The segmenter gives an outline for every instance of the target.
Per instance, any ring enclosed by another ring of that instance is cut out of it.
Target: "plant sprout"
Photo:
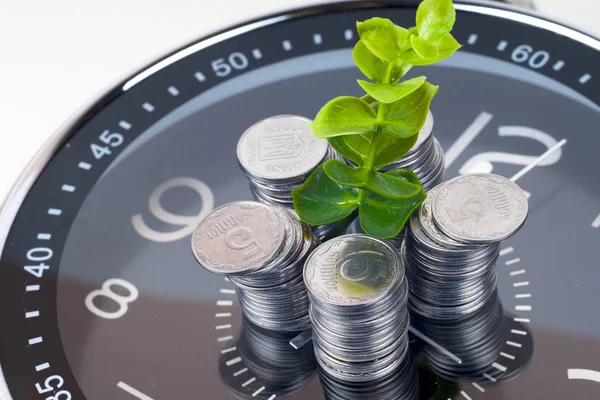
[[[416,13],[416,26],[408,29],[397,26],[389,19],[373,18],[356,24],[360,39],[354,47],[353,58],[360,71],[372,81],[359,80],[358,83],[366,93],[362,98],[347,96],[337,97],[321,108],[310,127],[317,138],[325,138],[338,153],[354,163],[356,168],[333,158],[316,168],[303,185],[293,191],[294,208],[301,219],[311,225],[323,225],[333,223],[349,216],[357,209],[362,229],[369,234],[383,238],[394,237],[401,231],[411,214],[425,199],[426,195],[417,176],[409,169],[396,169],[379,173],[380,169],[407,154],[417,141],[418,135],[426,120],[431,102],[439,88],[429,83],[424,76],[402,80],[413,66],[431,65],[448,57],[461,47],[450,33],[454,24],[456,14],[451,0],[423,0]]]

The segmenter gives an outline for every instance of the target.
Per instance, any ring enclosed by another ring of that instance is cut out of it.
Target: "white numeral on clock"
[[[99,159],[106,155],[111,155],[112,153],[111,149],[120,146],[124,141],[124,137],[119,133],[112,133],[108,130],[106,130],[97,138],[105,145],[99,145],[94,143],[90,144],[91,151],[96,159]]]
[[[59,391],[53,396],[50,396],[45,399],[47,400],[71,400],[72,398],[72,396],[69,391],[63,390]]]
[[[509,153],[501,152],[484,152],[476,155],[471,158],[463,165],[459,171],[460,174],[477,173],[490,173],[494,170],[492,163],[501,163],[524,166],[528,165],[537,159],[537,156],[533,156]],[[523,126],[502,126],[497,130],[500,137],[520,137],[537,141],[549,149],[558,143],[556,139],[550,135],[539,130]],[[539,166],[549,166],[557,163],[562,156],[562,150],[559,149],[539,164]]]
[[[39,383],[35,384],[38,393],[42,394],[58,390],[60,388],[64,385],[64,380],[61,376],[57,375],[53,375],[46,379],[43,386]],[[72,397],[70,392],[66,390],[61,390],[52,395],[45,398],[47,400],[71,400]]]
[[[232,68],[238,70],[242,70],[247,68],[249,63],[247,57],[243,53],[235,52],[230,54],[227,61],[223,58],[212,61],[211,65],[213,70],[217,76],[222,77],[226,77],[232,72]]]
[[[131,283],[122,279],[114,278],[104,282],[101,289],[93,291],[86,296],[85,304],[89,311],[102,318],[109,319],[117,319],[123,316],[128,312],[129,304],[137,299],[139,295],[138,289]],[[120,307],[115,311],[105,311],[99,308],[94,302],[96,298],[107,298],[115,302]],[[126,295],[122,295],[113,291],[113,287],[120,287],[129,294]]]
[[[38,278],[42,278],[45,271],[51,267],[43,263],[43,261],[46,261],[53,257],[53,251],[49,248],[41,247],[30,249],[27,253],[27,260],[35,262],[41,262],[37,265],[28,265],[24,266],[25,271]]]
[[[157,220],[175,226],[182,227],[178,230],[170,232],[161,232],[148,227],[140,213],[132,217],[132,223],[135,230],[143,237],[149,240],[157,242],[170,242],[182,239],[191,234],[198,225],[214,207],[214,196],[212,191],[208,185],[201,181],[194,178],[186,177],[177,177],[169,180],[160,185],[154,190],[150,196],[148,205],[151,213]],[[196,215],[189,216],[176,214],[169,211],[165,210],[161,204],[161,197],[168,191],[174,188],[189,188],[196,192],[202,205],[200,212]]]
[[[511,55],[512,60],[518,63],[523,63],[527,62],[530,67],[536,69],[541,68],[547,64],[550,58],[549,52],[542,50],[535,51],[531,46],[525,44],[519,46],[515,48]]]

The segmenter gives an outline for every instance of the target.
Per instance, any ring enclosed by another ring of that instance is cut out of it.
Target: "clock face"
[[[151,400],[182,399],[321,399],[325,397],[310,344],[296,351],[289,346],[290,334],[266,331],[243,320],[233,284],[199,267],[190,250],[191,232],[211,210],[227,202],[253,199],[246,178],[236,162],[236,145],[241,134],[251,125],[271,115],[292,114],[313,118],[321,106],[334,96],[362,94],[355,80],[362,77],[350,56],[357,37],[354,22],[374,16],[388,17],[400,25],[413,25],[414,6],[348,3],[288,14],[254,22],[189,45],[122,83],[76,121],[46,152],[17,189],[1,216],[6,235],[0,265],[0,398],[60,400],[78,399]],[[432,105],[434,134],[446,152],[446,178],[473,172],[491,172],[509,177],[563,139],[569,142],[518,181],[529,196],[529,219],[519,233],[503,243],[497,266],[498,290],[473,317],[450,326],[429,326],[428,331],[440,343],[458,338],[461,356],[479,365],[476,373],[451,362],[413,342],[411,348],[419,366],[420,398],[490,399],[595,398],[600,388],[600,343],[598,246],[600,242],[599,118],[600,88],[600,41],[540,18],[497,7],[458,2],[455,36],[464,47],[446,62],[417,70],[441,88]],[[407,382],[392,380],[373,387],[366,398],[384,399],[388,389]],[[327,394],[332,398],[344,398],[344,384],[329,382]],[[413,325],[424,326],[430,322],[415,320]]]

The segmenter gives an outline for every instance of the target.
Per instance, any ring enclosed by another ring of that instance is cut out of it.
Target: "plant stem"
[[[369,173],[373,170],[380,140],[382,131],[381,126],[374,132],[372,141],[371,141],[368,154],[367,159],[363,168]],[[389,84],[391,80],[391,74],[394,67],[394,63],[389,63],[387,67],[386,74],[383,84]],[[378,108],[377,115],[377,121],[381,122],[383,119],[385,111],[386,104],[380,103]],[[368,191],[364,189],[359,189],[358,198],[358,203],[361,204],[365,201],[368,194]]]
[[[376,155],[377,155],[377,151],[381,136],[381,128],[378,128],[376,132],[373,135],[373,139],[370,145],[368,156],[365,165],[362,167],[369,172],[373,169]],[[368,194],[368,191],[363,189],[359,189],[358,200],[359,204],[365,201]]]

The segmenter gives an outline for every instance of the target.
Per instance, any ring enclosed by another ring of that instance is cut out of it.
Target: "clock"
[[[313,118],[321,105],[338,94],[360,95],[360,87],[348,84],[361,76],[350,56],[357,39],[354,22],[376,16],[389,18],[400,25],[412,25],[416,8],[412,2],[334,3],[267,16],[200,39],[163,57],[120,83],[75,118],[41,150],[14,187],[0,214],[0,399],[68,400],[73,399],[155,400],[178,399],[323,399],[325,395],[309,345],[296,350],[289,347],[286,333],[266,331],[243,319],[233,284],[198,267],[190,250],[190,237],[197,224],[213,209],[228,202],[253,199],[246,179],[236,162],[236,144],[241,134],[255,122],[274,115],[293,114]],[[454,327],[450,334],[463,339],[490,369],[476,378],[447,366],[451,378],[438,376],[425,362],[419,364],[419,393],[428,400],[448,389],[454,399],[508,400],[554,398],[595,398],[600,388],[600,342],[598,245],[600,241],[599,121],[600,104],[600,42],[581,32],[519,8],[491,2],[456,1],[457,21],[453,34],[463,46],[450,60],[421,69],[431,82],[442,87],[432,106],[435,135],[446,153],[446,176],[489,172],[510,177],[565,138],[568,142],[518,181],[529,197],[529,218],[519,233],[503,243],[497,266],[498,294],[485,310],[502,310],[500,320],[482,312],[472,323]],[[479,351],[492,333],[502,341],[501,352],[492,356]],[[419,363],[419,345],[414,342],[414,353]],[[371,398],[382,398],[375,387]]]

